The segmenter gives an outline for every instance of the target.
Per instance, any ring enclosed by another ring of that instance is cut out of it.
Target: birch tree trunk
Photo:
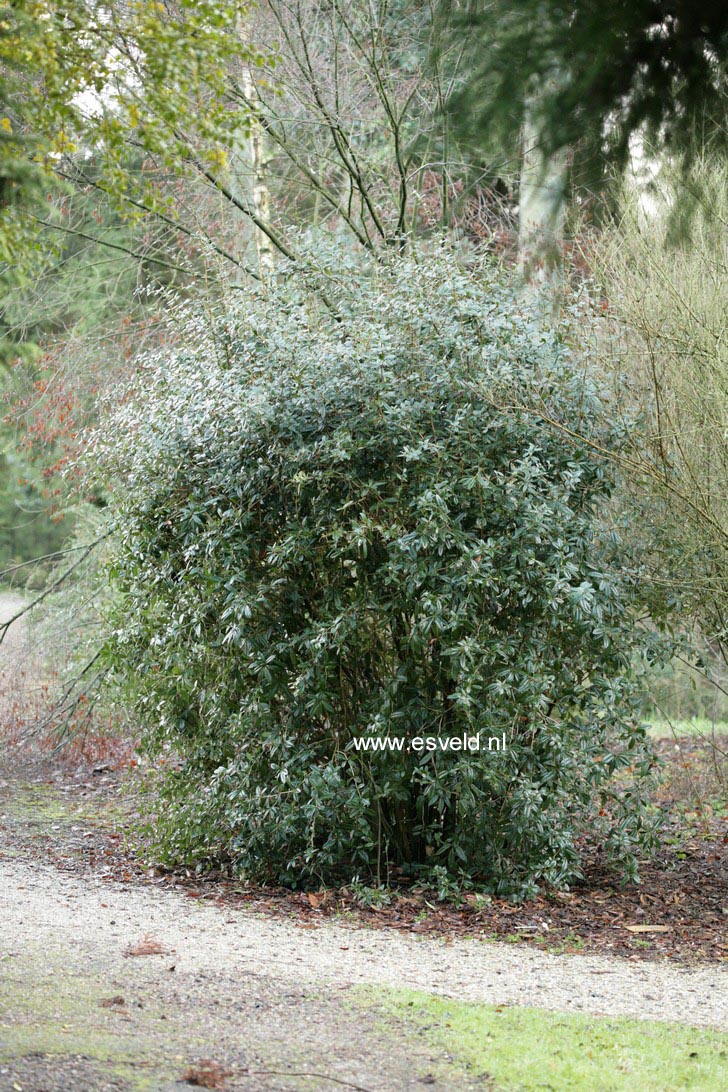
[[[536,100],[532,98],[527,105],[523,131],[523,152],[519,199],[519,233],[518,237],[519,267],[527,283],[536,284],[551,281],[558,282],[561,275],[567,156],[565,150],[548,155],[543,150]]]
[[[231,184],[235,197],[246,205],[252,213],[252,231],[257,257],[257,272],[262,279],[272,272],[275,264],[274,245],[269,237],[254,221],[268,225],[270,217],[270,193],[268,185],[268,168],[272,155],[263,125],[259,119],[260,98],[251,66],[246,62],[240,70],[240,85],[248,106],[247,126],[245,130],[236,134],[230,165]],[[250,240],[248,233],[243,231],[236,255],[244,264]],[[237,33],[242,45],[247,46],[249,37],[244,21],[240,19],[237,25]]]
[[[250,198],[256,217],[261,221],[267,224],[270,218],[270,195],[267,176],[271,153],[263,126],[253,110],[250,117],[250,130],[247,143],[251,174],[250,187]],[[254,235],[258,261],[258,272],[262,278],[274,270],[274,248],[270,239],[259,227],[254,227]],[[255,105],[259,102],[257,90],[250,67],[245,65],[242,77],[245,96]]]

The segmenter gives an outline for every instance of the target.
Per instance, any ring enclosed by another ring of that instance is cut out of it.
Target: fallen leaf
[[[118,995],[113,997],[100,1000],[100,1006],[108,1009],[122,1007],[125,1005],[125,1000],[122,996]]]
[[[128,957],[133,956],[146,956],[168,954],[168,949],[157,940],[151,934],[145,934],[143,938],[135,945],[131,945],[124,951],[124,955]]]
[[[230,1071],[225,1070],[222,1066],[212,1060],[201,1060],[197,1065],[192,1066],[182,1074],[182,1080],[191,1085],[212,1089],[219,1089],[224,1087],[226,1078],[231,1075]]]

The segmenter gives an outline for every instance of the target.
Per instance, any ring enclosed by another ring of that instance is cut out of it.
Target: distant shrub
[[[326,302],[269,289],[209,325],[191,315],[181,321],[180,344],[153,362],[146,392],[117,423],[107,462],[125,479],[117,514],[118,545],[112,572],[118,604],[107,655],[135,696],[150,753],[165,758],[154,831],[165,859],[203,865],[224,859],[247,877],[298,885],[349,880],[384,882],[402,868],[425,877],[451,875],[497,893],[523,897],[544,881],[562,885],[579,873],[578,839],[589,829],[632,876],[647,825],[638,784],[653,762],[638,717],[634,656],[647,639],[634,623],[638,589],[620,570],[620,542],[598,532],[598,516],[614,487],[609,461],[594,453],[621,444],[620,432],[603,425],[607,406],[560,332],[547,330],[522,310],[523,300],[491,269],[463,272],[447,255],[326,279]],[[415,737],[477,736],[507,736],[504,752],[414,752],[407,745]],[[403,738],[403,751],[357,751],[356,737]],[[588,437],[572,445],[566,431]]]
[[[728,685],[728,340],[725,335],[728,283],[728,159],[700,155],[692,160],[689,179],[672,164],[665,164],[653,184],[651,215],[644,215],[639,194],[627,187],[620,222],[602,233],[593,260],[606,299],[612,337],[601,336],[604,371],[615,365],[621,375],[620,400],[630,413],[638,406],[646,424],[630,446],[625,509],[644,547],[645,573],[653,588],[652,612],[660,609],[660,600],[679,605],[682,626],[692,637],[692,660],[703,676],[697,700],[692,690],[695,676],[689,671],[662,699],[671,715],[724,715]]]

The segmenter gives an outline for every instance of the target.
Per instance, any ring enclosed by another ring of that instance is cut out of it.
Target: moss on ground
[[[471,1074],[490,1080],[494,1089],[512,1092],[587,1090],[591,1092],[716,1092],[728,1088],[728,1034],[670,1023],[554,1013],[533,1008],[490,1006],[454,1001],[411,991],[375,991],[361,990],[389,1021],[394,1018],[436,1047],[444,1048],[455,1062],[463,1063]]]
[[[0,1064],[12,1064],[30,1056],[42,1056],[51,1061],[81,1058],[106,1077],[117,1077],[139,1092],[160,1087],[160,1082],[178,1078],[182,1064],[196,1044],[188,1028],[177,1027],[173,1018],[161,1021],[161,1011],[145,1002],[142,1009],[128,996],[127,1005],[105,1008],[101,1002],[118,994],[118,990],[104,981],[104,976],[90,967],[87,976],[71,975],[61,966],[48,963],[42,953],[32,953],[26,948],[23,952],[22,978],[13,976],[12,958],[4,961],[2,980],[2,1004],[0,1008]]]
[[[28,826],[32,829],[39,828],[45,833],[50,833],[56,825],[64,827],[79,823],[101,827],[112,826],[119,810],[110,802],[105,800],[101,803],[92,796],[87,798],[60,792],[53,784],[31,783],[13,785],[12,790],[0,798],[0,813],[7,815],[10,819]]]

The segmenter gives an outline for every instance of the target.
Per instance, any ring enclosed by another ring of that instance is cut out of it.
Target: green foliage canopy
[[[627,159],[631,134],[642,131],[654,147],[678,154],[691,153],[698,141],[726,151],[725,105],[728,88],[728,10],[725,5],[696,0],[611,0],[600,5],[588,0],[479,0],[472,3],[443,0],[443,11],[465,47],[464,85],[451,102],[453,113],[465,128],[480,137],[497,129],[508,137],[520,123],[525,100],[537,98],[543,144],[548,153],[567,146],[590,146],[622,165]]]
[[[606,461],[545,425],[539,407],[606,448],[620,443],[619,431],[603,424],[603,402],[561,337],[523,314],[518,294],[490,268],[464,273],[446,256],[377,267],[366,277],[332,264],[325,289],[333,315],[287,289],[252,297],[210,327],[190,312],[174,348],[149,363],[143,408],[130,405],[113,427],[118,444],[99,439],[105,464],[123,479],[111,576],[117,605],[107,657],[138,703],[148,749],[168,764],[153,834],[167,859],[200,864],[225,858],[246,875],[294,885],[442,868],[501,893],[524,895],[544,881],[563,884],[579,873],[578,836],[589,827],[631,875],[645,827],[645,811],[628,771],[646,776],[652,761],[637,715],[636,683],[629,663],[645,637],[635,626],[636,587],[620,570],[618,544],[597,532],[597,516],[614,486]],[[454,736],[479,733],[509,740],[501,754],[358,751],[354,738]]]

